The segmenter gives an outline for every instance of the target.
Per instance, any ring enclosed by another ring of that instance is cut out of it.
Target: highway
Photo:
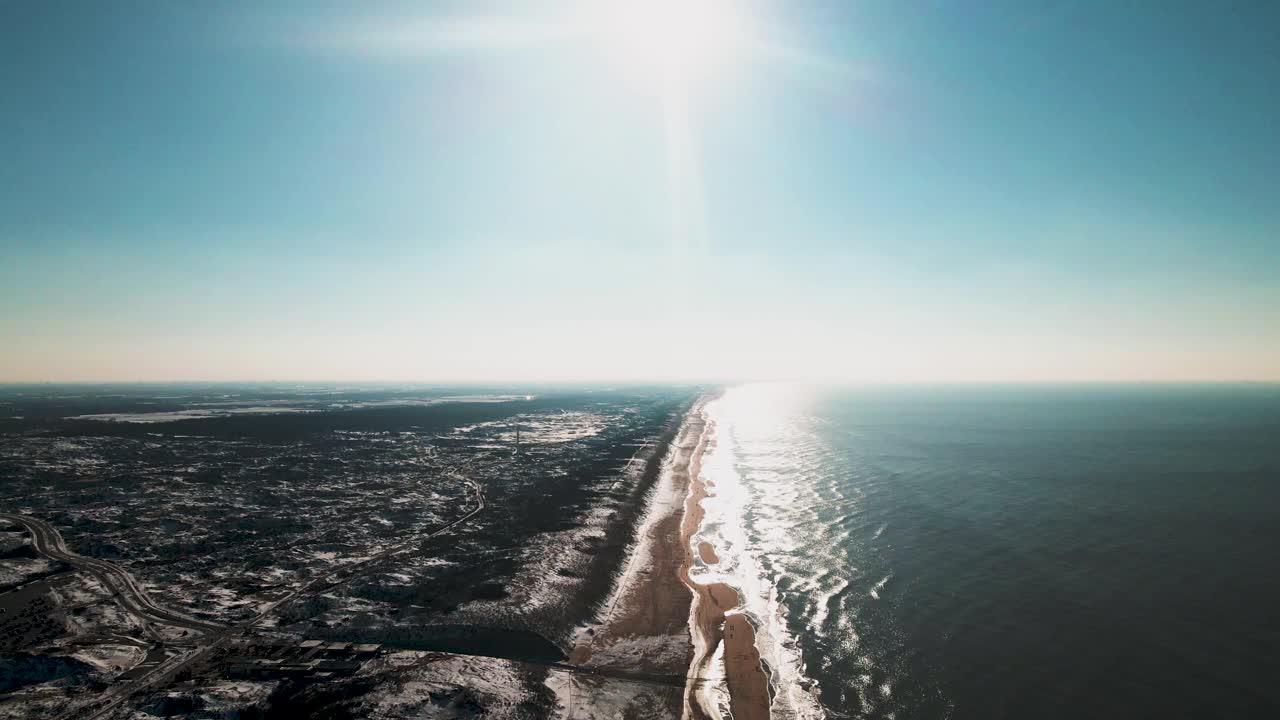
[[[67,712],[59,720],[105,720],[129,698],[140,692],[167,682],[187,667],[204,659],[229,640],[248,632],[282,607],[304,596],[326,591],[347,583],[385,563],[420,551],[424,542],[445,534],[472,519],[487,506],[482,486],[472,480],[455,473],[455,477],[471,488],[476,505],[469,511],[431,532],[394,545],[362,561],[320,576],[273,602],[252,618],[230,627],[197,619],[154,603],[129,572],[111,562],[79,555],[68,549],[60,533],[49,523],[38,518],[10,513],[0,513],[0,517],[20,525],[31,535],[33,548],[41,555],[67,563],[94,576],[108,588],[127,610],[140,619],[154,638],[163,639],[150,628],[151,622],[197,631],[196,647],[188,647],[131,681],[119,684],[103,693],[92,709],[80,708]],[[562,662],[538,663],[553,671],[640,683],[682,687],[690,679],[680,675],[663,675],[618,669],[585,667]],[[627,463],[628,470],[645,446],[641,446]],[[694,677],[693,683],[706,682]]]
[[[177,627],[203,634],[217,633],[226,630],[224,626],[203,620],[157,605],[129,572],[114,563],[77,554],[69,550],[59,532],[48,522],[32,517],[8,513],[0,513],[0,517],[22,526],[30,534],[34,550],[45,557],[64,562],[95,577],[115,596],[126,609],[138,618],[153,637],[160,638],[149,625],[155,623]]]
[[[419,551],[423,543],[448,532],[473,518],[486,507],[484,492],[479,483],[455,473],[456,477],[471,488],[476,504],[473,509],[431,532],[388,548],[364,560],[318,578],[273,602],[251,619],[230,627],[200,620],[156,605],[128,572],[112,563],[79,555],[69,550],[59,532],[48,522],[33,517],[1,512],[0,517],[21,525],[31,534],[33,547],[39,553],[50,558],[63,561],[94,576],[106,585],[126,609],[141,620],[153,637],[163,639],[149,627],[151,623],[160,623],[196,631],[206,637],[200,647],[172,657],[133,681],[117,685],[102,694],[94,709],[76,708],[60,716],[59,720],[104,720],[129,698],[139,692],[168,681],[186,667],[203,659],[228,640],[251,630],[278,609],[302,596],[324,591],[345,583],[387,561]]]

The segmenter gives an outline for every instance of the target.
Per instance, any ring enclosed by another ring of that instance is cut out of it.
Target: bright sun
[[[736,2],[725,0],[610,0],[592,4],[590,24],[594,35],[605,53],[625,75],[648,90],[667,96],[675,92],[689,93],[718,77],[742,59],[753,33],[749,19]]]

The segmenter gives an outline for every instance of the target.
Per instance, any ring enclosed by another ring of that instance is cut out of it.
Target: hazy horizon
[[[1280,381],[1271,380],[927,380],[856,381],[852,380],[811,380],[783,378],[559,379],[465,379],[443,380],[421,379],[245,379],[77,380],[55,381],[0,381],[0,388],[64,387],[113,388],[183,387],[198,388],[305,388],[413,390],[453,389],[490,391],[524,389],[528,390],[581,388],[678,387],[728,388],[748,386],[788,386],[818,389],[859,389],[864,390],[925,388],[958,389],[1009,388],[1045,389],[1100,389],[1185,388],[1280,387]]]
[[[780,378],[851,384],[945,382],[1280,382],[1280,55],[1269,29],[1280,25],[1280,8],[1173,2],[1150,10],[1104,2],[936,4],[660,0],[643,4],[542,0],[524,3],[477,2],[334,4],[9,3],[0,8],[0,76],[7,92],[0,120],[0,382],[693,382]]]

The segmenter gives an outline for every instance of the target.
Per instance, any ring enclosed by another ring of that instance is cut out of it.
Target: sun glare
[[[648,90],[666,95],[676,91],[688,92],[722,75],[740,61],[749,43],[753,29],[749,18],[738,3],[727,0],[651,0],[644,2],[615,0],[593,5],[591,23],[593,32],[603,51],[628,77]]]

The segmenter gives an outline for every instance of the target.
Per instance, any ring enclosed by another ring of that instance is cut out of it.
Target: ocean
[[[715,438],[703,462],[703,477],[713,486],[700,539],[715,544],[722,562],[696,569],[702,579],[721,577],[741,588],[773,678],[775,718],[985,718],[1280,717],[1280,387],[1263,385],[1177,386],[933,386],[850,389],[761,384],[731,388],[706,408]]]

